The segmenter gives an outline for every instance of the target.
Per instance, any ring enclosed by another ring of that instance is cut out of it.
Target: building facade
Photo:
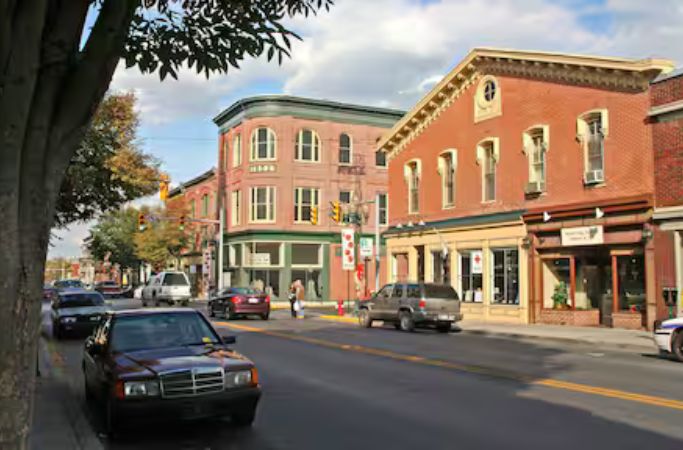
[[[679,316],[683,314],[683,70],[678,70],[654,79],[651,88],[651,108],[649,114],[651,119],[655,172],[655,210],[654,214],[656,225],[655,240],[663,245],[658,245],[657,262],[658,271],[657,279],[662,298],[666,298],[665,311],[659,314],[667,318],[669,314]]]
[[[218,183],[226,213],[225,251],[228,256],[224,269],[226,279],[230,285],[249,285],[266,290],[275,298],[286,299],[288,289],[293,280],[301,280],[305,286],[306,298],[310,300],[338,300],[356,297],[357,284],[352,273],[341,271],[340,226],[329,217],[330,202],[339,201],[347,214],[354,204],[364,204],[357,212],[366,217],[361,234],[372,235],[377,213],[382,232],[387,222],[387,171],[383,153],[376,153],[376,144],[380,137],[402,117],[402,111],[285,96],[263,96],[240,100],[213,119],[219,129]],[[374,289],[374,262],[368,261],[363,290]],[[311,213],[318,208],[318,224],[311,223]]]
[[[646,317],[656,317],[653,247],[651,228],[654,186],[650,131],[645,122],[649,107],[648,82],[671,68],[671,62],[659,60],[635,60],[491,49],[474,49],[382,139],[378,147],[389,155],[390,229],[386,232],[389,260],[388,277],[450,282],[461,295],[466,320],[621,326],[646,323]]]

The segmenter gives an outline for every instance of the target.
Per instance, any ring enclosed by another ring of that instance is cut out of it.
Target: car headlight
[[[126,398],[131,397],[138,397],[159,396],[160,393],[159,384],[157,381],[130,381],[124,383],[124,394]]]
[[[74,317],[63,317],[59,320],[63,323],[74,323],[76,322],[76,318]]]
[[[248,386],[252,384],[252,374],[251,370],[241,370],[239,371],[225,372],[225,389],[240,387]]]

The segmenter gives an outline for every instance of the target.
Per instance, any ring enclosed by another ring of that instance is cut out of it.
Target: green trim
[[[272,230],[263,230],[255,231],[250,230],[234,233],[226,233],[224,239],[226,243],[235,243],[257,241],[294,241],[317,242],[336,244],[341,243],[341,236],[340,232],[305,232]],[[374,238],[374,234],[368,233],[364,233],[362,237]],[[380,236],[380,243],[384,244],[387,240]]]
[[[330,299],[330,293],[331,295],[330,286],[330,266],[331,268],[330,259],[330,245],[323,245],[323,257],[322,280],[322,299]]]
[[[321,100],[282,95],[266,95],[262,96],[250,97],[239,100],[212,119],[219,128],[220,133],[223,133],[239,124],[246,119],[265,117],[290,116],[305,119],[374,126],[381,127],[389,129],[405,115],[405,111]]]
[[[410,233],[421,230],[427,231],[431,228],[441,229],[477,225],[491,224],[499,222],[507,222],[519,220],[521,224],[523,214],[526,213],[526,210],[517,210],[513,211],[474,216],[465,217],[426,222],[424,226],[418,226],[398,228],[392,227],[383,233],[383,236],[392,236],[405,233]]]

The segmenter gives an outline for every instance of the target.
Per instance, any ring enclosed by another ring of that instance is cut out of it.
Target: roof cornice
[[[670,72],[675,67],[671,61],[662,59],[644,59],[640,60],[559,53],[488,48],[475,48],[398,122],[379,142],[379,149],[387,152],[389,161],[396,156],[463,93],[470,86],[483,74],[497,74],[540,79],[582,85],[598,86],[606,89],[632,91],[645,91],[652,80],[662,73]]]

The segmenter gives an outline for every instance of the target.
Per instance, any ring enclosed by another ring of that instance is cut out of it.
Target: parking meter
[[[674,310],[676,303],[676,288],[662,288],[662,296],[665,304],[668,308],[669,312],[669,318],[674,318]]]

